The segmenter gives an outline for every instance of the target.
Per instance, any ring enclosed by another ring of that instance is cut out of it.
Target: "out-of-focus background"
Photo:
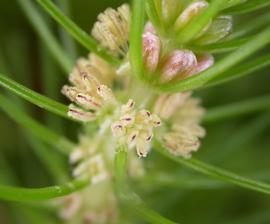
[[[270,223],[270,215],[269,211],[270,201],[269,196],[232,186],[227,186],[219,188],[209,188],[197,189],[195,183],[193,187],[174,188],[168,186],[160,188],[153,186],[138,189],[148,204],[172,219],[190,224],[215,223],[239,223],[266,224]],[[62,85],[68,81],[61,69],[48,52],[46,47],[32,26],[16,0],[0,0],[0,72],[36,91],[62,102],[67,102],[60,92]],[[207,136],[197,157],[221,167],[248,176],[270,181],[270,122],[263,119],[261,113],[251,115],[207,125]],[[0,183],[5,183],[27,187],[39,187],[55,184],[54,180],[48,173],[29,141],[29,136],[13,121],[9,119],[7,115],[0,111]],[[258,96],[270,94],[269,84],[270,80],[269,67],[246,77],[218,86],[197,91],[196,94],[202,98],[203,105],[208,108],[239,101]],[[55,2],[83,29],[89,32],[98,14],[109,6],[115,7],[126,1],[114,0],[101,0],[97,1],[81,0],[59,0]],[[62,134],[76,141],[78,132],[78,126],[38,108],[8,93],[12,100],[22,107],[33,117]],[[43,210],[32,204],[28,204],[33,212],[27,216],[27,212],[23,211],[24,203],[9,203],[0,201],[0,224],[19,223],[28,223],[27,219],[33,215],[37,209],[43,211],[46,216],[56,218],[53,211]],[[40,12],[50,26],[56,36],[74,59],[78,57],[87,55],[87,51],[69,39],[67,34],[37,5]],[[153,152],[146,162],[149,170],[159,170],[163,172],[185,172],[189,175],[194,174],[166,160],[162,159]],[[254,13],[235,17],[235,30],[247,23],[252,23],[253,19],[265,12],[269,12],[269,7]],[[255,58],[263,52],[269,52],[269,48],[252,56]],[[68,164],[65,158],[63,164]],[[217,55],[217,59],[223,55]],[[1,88],[0,93],[5,91]],[[70,167],[66,166],[67,172]]]

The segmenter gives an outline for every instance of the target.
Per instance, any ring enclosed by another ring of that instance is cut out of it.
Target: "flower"
[[[152,78],[155,79],[158,73],[160,83],[165,83],[173,81],[180,80],[187,78],[187,77],[195,75],[207,69],[213,65],[214,59],[212,55],[208,54],[196,54],[190,50],[186,49],[177,49],[170,51],[161,50],[164,49],[169,48],[168,43],[160,38],[157,33],[150,21],[145,26],[143,37],[143,59],[145,70],[152,75]]]
[[[79,59],[76,66],[70,75],[70,82],[75,86],[69,86],[65,85],[62,89],[62,93],[68,97],[71,101],[75,103],[70,105],[68,115],[73,118],[86,122],[95,120],[106,108],[116,103],[116,101],[111,89],[107,86],[108,85],[112,85],[112,83],[114,72],[111,68],[106,62],[94,55],[90,54],[89,59]],[[106,86],[103,83],[107,84]]]
[[[199,106],[200,100],[190,97],[192,93],[188,93],[166,94],[160,96],[156,102],[155,107],[155,111],[165,122],[169,122],[169,125],[160,132],[158,138],[160,138],[167,149],[172,153],[178,156],[181,156],[185,158],[190,158],[193,151],[197,151],[200,145],[200,138],[205,137],[205,131],[199,124],[204,114],[204,110]]]
[[[209,7],[209,3],[203,0],[191,1],[164,0],[154,0],[155,7],[156,13],[159,18],[159,24],[155,23],[157,30],[161,30],[160,34],[166,39],[173,41],[176,39],[176,44],[201,45],[205,45],[217,42],[221,40],[227,36],[231,32],[232,28],[232,17],[224,15],[219,15],[211,20],[208,24],[205,25],[195,37],[187,42],[181,43],[181,38],[176,38],[181,36],[181,32],[192,23],[191,22],[205,11]],[[148,11],[149,16],[151,21],[151,15],[152,13],[150,9],[151,7],[147,5],[149,10]],[[228,6],[236,3],[228,0]],[[246,1],[244,0],[240,0],[241,2]]]
[[[130,99],[127,104],[122,106],[120,114],[120,118],[111,125],[112,133],[119,139],[118,141],[120,145],[128,145],[129,147],[136,146],[137,153],[139,157],[145,157],[150,149],[150,143],[152,139],[153,135],[153,128],[157,127],[161,125],[161,121],[156,114],[152,114],[146,110],[141,110],[138,112],[134,111],[135,102]]]
[[[110,50],[114,55],[119,56],[125,56],[128,50],[129,33],[131,13],[128,5],[124,4],[116,10],[109,8],[103,13],[99,14],[98,21],[94,25],[92,30],[92,34],[96,40],[98,40],[102,45]]]
[[[72,194],[60,199],[59,203],[61,207],[58,215],[68,223],[82,223],[89,224],[94,223],[105,224],[111,222],[115,223],[118,217],[117,201],[115,196],[110,182],[106,181],[93,186],[89,186],[89,187],[79,192]]]
[[[89,178],[91,185],[82,191],[65,200],[61,216],[71,223],[106,223],[117,220],[118,213],[116,200],[113,188],[113,176],[112,169],[114,165],[115,149],[123,146],[128,152],[128,175],[134,177],[143,175],[145,171],[141,158],[146,157],[152,146],[151,142],[154,137],[161,141],[164,146],[174,155],[189,158],[193,152],[198,150],[201,140],[205,135],[205,130],[199,125],[205,111],[200,107],[200,100],[191,97],[191,92],[168,94],[161,94],[134,80],[129,60],[129,45],[130,14],[129,6],[125,4],[121,6],[116,10],[110,8],[99,15],[92,31],[93,36],[116,57],[124,59],[119,67],[113,67],[95,54],[89,54],[88,58],[80,58],[69,77],[70,85],[66,85],[62,88],[62,92],[70,101],[68,115],[74,119],[84,122],[84,131],[80,134],[79,141],[70,154],[69,158],[72,169],[73,178]],[[186,45],[174,43],[172,39],[162,36],[154,27],[151,22],[147,22],[142,37],[143,58],[145,74],[161,83],[174,82],[198,74],[213,65],[214,59],[212,55],[205,53],[198,53],[191,50]],[[153,0],[162,10],[163,23],[167,26],[174,24],[171,28],[178,32],[190,23],[190,21],[208,7],[208,3],[204,1],[197,1],[189,4],[176,0]],[[196,38],[197,44],[212,43],[226,36],[229,31],[229,20],[224,17],[218,17]],[[218,32],[217,27],[223,31]]]

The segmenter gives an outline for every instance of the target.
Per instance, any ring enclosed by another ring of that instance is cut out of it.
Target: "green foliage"
[[[148,84],[147,88],[152,88],[157,92],[175,92],[201,89],[201,94],[207,105],[222,105],[208,108],[202,122],[210,129],[203,148],[207,152],[199,152],[196,159],[184,159],[171,154],[156,140],[150,158],[143,161],[146,165],[146,175],[133,186],[127,176],[127,166],[128,160],[125,148],[116,152],[113,172],[116,192],[123,211],[127,211],[125,219],[129,221],[139,216],[138,224],[142,220],[149,223],[177,223],[170,220],[181,220],[181,223],[222,223],[242,215],[244,219],[231,223],[247,223],[247,213],[254,213],[254,223],[260,223],[260,219],[269,223],[269,213],[261,215],[257,208],[269,207],[270,184],[245,177],[238,173],[252,170],[256,179],[261,170],[269,169],[269,139],[265,133],[269,127],[269,113],[270,105],[268,68],[270,63],[269,46],[270,39],[269,16],[269,0],[248,1],[236,0],[217,0],[209,1],[210,6],[206,11],[195,18],[177,35],[176,41],[179,46],[186,45],[197,53],[214,53],[217,59],[215,65],[209,69],[189,78],[171,83],[163,84],[150,83],[145,75],[142,54],[142,34],[147,15],[161,35],[167,38],[166,29],[168,25],[162,23],[156,3],[161,1],[149,0],[134,0],[132,6],[132,16],[130,36],[130,60],[133,73],[137,79]],[[57,69],[49,69],[50,76],[45,79],[41,79],[38,74],[46,74],[38,67],[50,64],[45,62],[46,55],[40,58],[41,49],[45,46],[49,53],[48,56],[68,75],[74,64],[74,46],[68,49],[71,43],[56,30],[60,27],[66,30],[65,35],[70,35],[89,51],[93,52],[114,66],[118,66],[122,60],[113,56],[94,39],[73,22],[72,13],[67,17],[52,0],[36,0],[37,4],[30,0],[17,0],[17,4],[4,1],[0,2],[0,30],[1,34],[0,53],[0,87],[49,112],[67,119],[60,123],[63,134],[74,138],[78,124],[73,124],[68,114],[68,106],[34,91],[32,89],[42,92],[43,88],[50,92],[50,84],[59,73]],[[47,114],[37,111],[27,104],[21,108],[22,101],[1,92],[0,99],[0,108],[6,115],[0,114],[1,153],[0,160],[1,173],[0,178],[0,199],[6,201],[30,202],[48,200],[71,194],[91,185],[89,179],[75,180],[62,184],[42,188],[26,187],[14,187],[6,184],[25,185],[25,174],[16,166],[21,162],[36,170],[34,162],[37,158],[56,184],[64,182],[69,178],[63,162],[76,144],[43,124]],[[203,46],[199,46],[191,42],[218,13],[236,15],[235,20],[239,23],[230,37],[215,43]],[[12,202],[8,207],[19,215],[35,222],[45,223],[49,220],[59,221],[42,209],[32,210],[30,205],[21,206]],[[93,5],[107,3],[87,1],[71,1],[70,6],[87,5],[81,14],[98,14]],[[5,10],[23,21],[14,29],[3,18]],[[25,149],[33,147],[33,154],[25,161],[18,161],[18,145]],[[59,23],[51,25],[39,9],[43,9]],[[202,161],[201,157],[209,161],[219,159],[225,167],[214,166]],[[11,43],[14,34],[25,48],[19,48]],[[6,116],[12,119],[20,126],[20,130],[14,130]],[[204,197],[198,193],[197,188],[213,200],[199,200]],[[236,210],[236,214],[229,214],[227,206],[231,206]],[[247,205],[243,207],[237,204],[238,199],[241,203],[244,197]],[[35,31],[43,43],[33,40]],[[25,80],[29,88],[13,80]],[[7,142],[5,138],[9,133],[14,142]],[[227,141],[224,133],[235,135]],[[61,101],[58,89],[53,95]],[[14,71],[21,71],[21,74],[5,75]],[[39,175],[38,171],[36,175],[33,171],[33,181]],[[137,184],[143,187],[135,193]],[[18,61],[18,54],[26,56]],[[199,172],[202,176],[194,175],[192,171]],[[236,132],[237,125],[241,126],[240,132]],[[28,26],[27,17],[34,30]],[[201,212],[206,206],[210,211]],[[48,80],[46,88],[42,80]],[[248,117],[255,117],[250,123]],[[247,189],[253,191],[242,191],[240,188]],[[220,148],[228,151],[219,152]],[[265,194],[262,198],[258,192]],[[61,153],[53,152],[54,148]],[[235,185],[239,188],[228,188]],[[23,50],[28,49],[29,55]],[[9,166],[14,167],[14,173]],[[235,162],[236,168],[231,167]],[[11,45],[4,46],[4,42]],[[32,46],[39,46],[35,50]],[[27,65],[23,61],[30,61]],[[50,121],[57,122],[57,118]],[[21,140],[17,136],[23,136]],[[250,74],[254,76],[245,77]],[[17,14],[21,12],[25,15]]]

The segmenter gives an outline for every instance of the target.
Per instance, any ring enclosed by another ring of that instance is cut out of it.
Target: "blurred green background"
[[[185,188],[164,186],[159,187],[151,185],[137,188],[149,205],[176,221],[189,224],[238,223],[266,224],[270,223],[270,198],[265,195],[232,186],[213,189]],[[0,0],[0,72],[36,91],[62,102],[67,102],[60,92],[62,85],[68,81],[61,69],[48,52],[45,46],[29,22],[16,0]],[[268,112],[227,120],[215,124],[207,125],[208,134],[200,151],[195,156],[219,166],[247,176],[270,180],[270,121]],[[0,182],[27,187],[35,187],[48,186],[56,183],[48,173],[42,162],[29,142],[26,132],[0,111]],[[197,91],[196,95],[200,96],[205,107],[210,108],[259,96],[270,94],[269,84],[270,80],[269,68],[265,68],[247,77],[214,87]],[[56,1],[77,24],[86,31],[89,32],[99,13],[109,6],[118,6],[125,1],[113,0],[101,0],[97,1],[81,0],[60,0]],[[30,223],[26,220],[35,218],[36,212],[57,222],[56,216],[53,211],[44,210],[41,205],[37,207],[32,204],[26,204],[29,210],[25,210],[24,204],[0,202],[0,224],[17,223]],[[78,126],[48,113],[9,94],[11,99],[26,110],[29,114],[56,131],[76,140],[79,130]],[[87,55],[87,51],[67,37],[63,31],[41,8],[37,6],[56,36],[69,52],[71,57],[75,58]],[[173,173],[179,172],[194,175],[193,173],[160,157],[153,152],[145,162],[150,172],[156,170]],[[242,24],[251,23],[255,17],[264,13],[269,13],[269,7],[254,13],[235,17],[235,30],[241,28]],[[67,159],[63,157],[63,163],[68,171]],[[270,52],[267,47],[263,52]],[[217,54],[217,58],[223,56]],[[254,58],[262,53],[259,52]]]

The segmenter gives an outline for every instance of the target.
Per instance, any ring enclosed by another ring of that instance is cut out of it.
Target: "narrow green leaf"
[[[37,32],[39,36],[47,47],[52,56],[59,64],[63,69],[64,70],[66,75],[70,73],[72,69],[74,64],[73,60],[69,57],[67,53],[58,42],[49,29],[46,23],[39,12],[37,10],[31,0],[17,0],[17,1],[22,8],[29,20],[29,21],[33,26]]]
[[[225,5],[223,9],[225,9],[238,5],[245,3],[247,0],[228,0],[226,5]]]
[[[133,0],[133,7],[131,24],[130,37],[130,60],[132,68],[135,74],[138,78],[142,80],[145,79],[144,74],[143,62],[142,55],[142,37],[144,22],[144,18],[145,14],[144,10],[145,2],[144,0]]]
[[[202,88],[206,88],[208,87],[222,84],[226,82],[230,81],[243,77],[247,75],[252,74],[256,71],[257,71],[270,65],[270,54],[269,54],[262,56],[257,58],[256,56],[256,59],[232,68],[213,79],[207,84]]]
[[[198,160],[192,158],[190,159],[185,159],[181,157],[178,157],[170,153],[169,151],[162,147],[160,143],[155,140],[154,146],[156,150],[166,157],[188,168],[198,172],[214,178],[217,179],[230,183],[258,192],[264,193],[266,194],[270,194],[270,185],[266,183],[258,181],[253,180],[236,174],[222,169],[202,162]]]
[[[198,88],[204,85],[214,78],[220,75],[252,54],[262,48],[270,42],[270,27],[269,27],[257,35],[245,44],[240,47],[239,49],[228,55],[223,59],[218,62],[211,68],[199,74],[183,80],[173,83],[169,83],[161,85],[162,84],[158,85],[159,89],[163,91],[170,92],[176,92],[189,90],[193,89]]]
[[[61,42],[62,40],[63,45],[68,53],[69,53],[70,57],[74,59],[75,60],[78,58],[76,46],[75,40],[61,27],[59,27],[59,31]],[[56,0],[56,3],[66,16],[70,17],[72,9],[71,8],[71,3],[70,1]]]
[[[0,73],[0,86],[1,86],[21,97],[30,102],[44,109],[63,117],[70,119],[70,118],[67,113],[68,113],[68,108],[67,106],[57,102],[36,92],[27,88],[4,75]]]
[[[227,105],[214,108],[208,110],[203,119],[203,124],[208,124],[222,120],[244,115],[256,112],[270,109],[270,95],[259,97],[253,99],[249,99],[241,102],[238,102]]]
[[[58,149],[62,152],[69,155],[70,151],[74,148],[74,145],[65,138],[55,133],[43,125],[33,119],[21,110],[10,100],[1,95],[0,96],[0,107],[8,116],[19,124],[24,128],[43,141]]]
[[[146,12],[148,16],[151,21],[151,22],[158,31],[158,32],[162,34],[163,33],[162,24],[159,17],[154,1],[155,0],[146,0],[145,6]]]
[[[0,199],[2,200],[23,202],[28,201],[36,201],[47,200],[56,198],[71,194],[72,193],[77,191],[89,185],[89,180],[87,179],[85,180],[74,180],[65,184],[41,188],[30,188],[14,187],[10,186],[0,185]]]
[[[229,14],[239,14],[251,12],[268,6],[270,5],[270,1],[268,0],[249,0],[245,3],[240,5],[234,6],[236,7],[229,8],[223,11],[222,13]]]
[[[185,175],[180,175],[176,173],[164,173],[161,172],[157,173],[149,173],[145,176],[135,179],[135,183],[142,189],[148,189],[146,188],[152,189],[154,185],[160,188],[180,188],[186,190],[207,190],[212,189],[231,188],[236,186],[228,183],[217,180],[212,179],[209,177],[203,177],[200,175],[191,175],[183,174]],[[248,173],[247,176],[255,178],[259,178],[261,180],[268,181],[270,180],[270,176],[268,171],[262,171],[254,173]]]
[[[216,163],[217,165],[219,161],[220,162],[225,161],[236,153],[240,151],[245,149],[242,145],[246,145],[251,142],[257,137],[261,135],[263,131],[270,127],[270,111],[267,111],[261,115],[258,116],[250,121],[246,122],[243,126],[238,127],[234,134],[222,144],[220,145],[219,149],[219,153],[213,153],[213,152],[207,157],[207,161]],[[269,100],[269,107],[268,107],[270,110],[270,97]]]
[[[252,39],[249,37],[244,37],[246,38],[228,40],[221,42],[204,46],[198,46],[194,45],[190,46],[190,49],[196,52],[201,53],[207,52],[208,53],[224,53],[235,50],[240,47],[249,40]]]
[[[54,3],[50,0],[37,0],[37,1],[47,12],[49,14],[62,26],[66,29],[66,31],[72,35],[76,40],[90,51],[94,52],[96,54],[108,62],[118,66],[119,62],[115,57],[114,57],[107,52],[103,47],[99,45],[95,39],[94,39],[84,31],[79,28],[75,23],[64,15]]]
[[[153,186],[158,186],[158,188],[174,188],[189,189],[191,190],[196,189],[201,190],[216,189],[229,187],[231,186],[227,184],[219,181],[220,180],[212,180],[204,177],[200,177],[193,175],[188,176],[184,175],[163,173],[147,173],[147,175],[142,177],[135,180],[136,185],[137,187],[138,184],[141,189],[153,188]]]
[[[186,26],[182,29],[178,36],[178,41],[182,43],[186,43],[188,42],[198,35],[209,22],[212,18],[216,16],[218,12],[222,9],[227,2],[227,0],[212,0],[210,4],[209,2],[209,6],[206,10],[193,20]]]
[[[265,14],[255,17],[257,18],[252,19],[252,23],[247,23],[244,21],[240,24],[238,29],[234,30],[234,32],[225,39],[227,39],[231,40],[236,38],[243,37],[257,30],[267,26],[270,22],[270,15],[269,13],[265,13]]]

